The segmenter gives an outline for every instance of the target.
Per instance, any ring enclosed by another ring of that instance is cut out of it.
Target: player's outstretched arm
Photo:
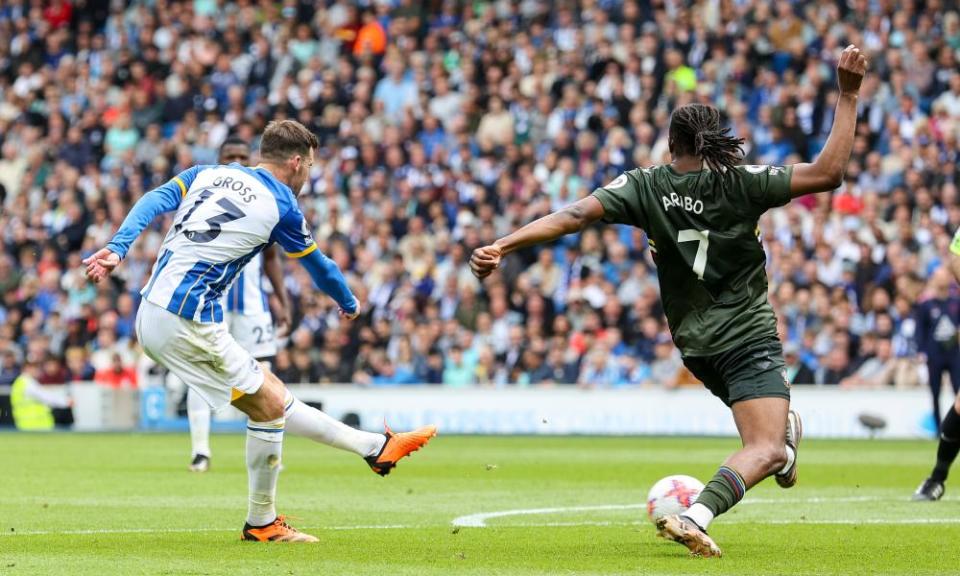
[[[178,208],[197,171],[197,166],[180,174],[161,186],[145,194],[134,206],[110,241],[106,246],[82,261],[86,268],[86,274],[89,279],[96,283],[108,276],[126,255],[132,243],[152,221],[159,214],[175,210]]]
[[[298,259],[310,275],[316,287],[330,296],[340,306],[340,314],[351,321],[359,315],[359,302],[350,289],[342,273],[336,263],[321,253],[310,232],[310,227],[292,195],[286,201],[290,203],[274,230],[271,239],[280,245],[289,257]]]
[[[311,276],[317,288],[329,295],[339,305],[341,315],[350,320],[355,319],[359,314],[359,302],[350,289],[342,273],[337,264],[317,250],[313,250],[299,259],[301,263]]]
[[[478,248],[473,252],[470,262],[471,269],[478,278],[485,278],[499,266],[502,257],[519,249],[555,240],[565,235],[577,232],[603,217],[604,209],[599,200],[592,195],[584,198],[569,206],[529,223],[513,233],[498,240],[494,244]]]
[[[861,84],[867,68],[867,60],[857,47],[850,45],[841,54],[837,69],[840,95],[837,104],[832,128],[824,148],[813,163],[798,164],[794,166],[791,181],[791,196],[796,197],[808,194],[833,190],[840,186],[851,154],[855,134],[858,96]]]

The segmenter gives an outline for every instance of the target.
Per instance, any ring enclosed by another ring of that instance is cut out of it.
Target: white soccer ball
[[[655,483],[648,493],[647,510],[650,521],[655,523],[659,519],[665,516],[682,513],[694,503],[705,485],[695,478],[685,475],[673,475],[664,478]]]

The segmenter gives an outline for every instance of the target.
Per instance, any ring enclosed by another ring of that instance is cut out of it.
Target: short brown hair
[[[284,161],[296,155],[309,156],[311,149],[319,148],[319,142],[315,134],[300,123],[294,120],[275,120],[268,123],[261,138],[260,155],[265,160]]]

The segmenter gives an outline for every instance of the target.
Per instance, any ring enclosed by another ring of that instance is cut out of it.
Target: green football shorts
[[[769,337],[710,356],[688,356],[683,359],[685,365],[711,392],[729,406],[740,401],[765,397],[781,397],[790,400],[790,385],[786,377],[782,346],[778,338]]]

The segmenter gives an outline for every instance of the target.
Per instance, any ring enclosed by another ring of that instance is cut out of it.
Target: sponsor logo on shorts
[[[790,389],[791,385],[787,376],[787,372],[785,368],[781,370],[781,375],[783,379],[784,386],[788,389]]]
[[[254,373],[258,373],[261,372],[261,367],[259,363],[256,359],[251,358],[250,360],[251,364],[251,369]]]

